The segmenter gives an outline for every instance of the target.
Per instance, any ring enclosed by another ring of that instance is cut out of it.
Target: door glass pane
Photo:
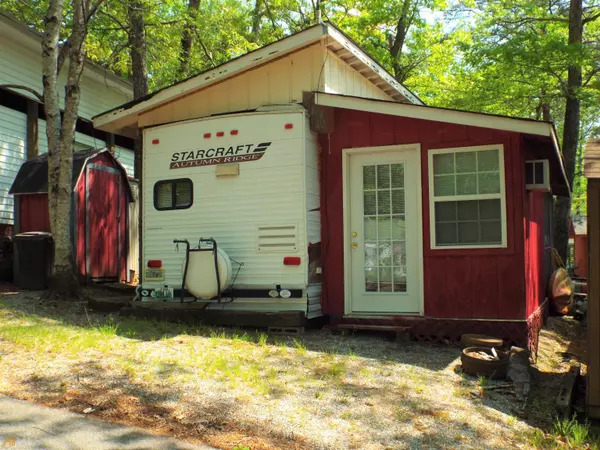
[[[396,189],[392,191],[392,214],[403,214],[405,211],[405,197],[403,189]]]
[[[393,283],[392,276],[392,267],[379,267],[379,292],[392,292],[393,290],[392,281]]]
[[[376,185],[375,166],[364,166],[363,169],[363,186],[365,190],[368,189],[375,189]]]
[[[377,165],[377,189],[384,189],[390,187],[390,165]]]
[[[364,192],[364,214],[367,215],[375,215],[376,213],[376,192],[374,191],[367,191],[369,192]]]
[[[406,263],[405,234],[405,195],[404,164],[382,164],[371,166],[363,166],[364,227],[363,231],[365,292],[406,292]]]
[[[364,235],[365,241],[377,241],[377,224],[376,217],[364,217]]]

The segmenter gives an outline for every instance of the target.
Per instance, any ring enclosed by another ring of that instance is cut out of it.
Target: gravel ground
[[[0,292],[0,393],[78,412],[88,411],[98,418],[142,427],[192,442],[204,442],[226,450],[240,444],[253,449],[407,449],[444,448],[477,449],[536,448],[530,443],[538,416],[549,412],[537,403],[534,413],[520,407],[506,381],[492,382],[463,375],[460,370],[460,351],[457,347],[395,342],[380,334],[334,334],[324,330],[311,331],[298,338],[273,338],[256,331],[198,327],[141,321],[88,312],[83,304],[49,305],[39,302],[34,294]],[[562,352],[558,332],[551,331],[543,338],[552,343],[542,349],[545,366],[537,370],[550,375],[563,367],[552,367],[551,360]],[[532,393],[538,399],[556,395],[537,385]]]

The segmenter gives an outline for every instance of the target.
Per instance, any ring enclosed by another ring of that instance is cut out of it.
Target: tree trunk
[[[130,54],[132,66],[132,78],[134,94],[134,99],[138,99],[148,94],[147,73],[146,40],[144,12],[141,1],[133,0],[128,5],[128,13],[130,25],[130,35],[131,43]],[[135,158],[134,165],[134,170],[136,178],[141,179],[142,147],[139,138],[135,140],[134,149]]]
[[[255,5],[252,14],[252,21],[251,38],[253,43],[258,43],[258,37],[260,30],[260,25],[263,13],[261,11],[262,0],[255,0]]]
[[[75,275],[73,258],[71,224],[71,210],[73,196],[72,179],[73,146],[80,98],[80,91],[79,87],[85,61],[85,40],[87,29],[84,0],[73,0],[73,26],[68,53],[69,62],[67,80],[65,88],[64,113],[61,121],[59,103],[51,101],[45,102],[46,114],[52,115],[52,124],[47,126],[52,130],[47,132],[48,137],[49,157],[48,172],[50,224],[54,242],[54,272],[45,298],[60,300],[79,299],[81,295],[81,289]],[[58,39],[54,39],[60,30],[60,20],[57,28],[50,18],[47,22],[43,45],[44,87],[52,97],[57,99],[58,57]],[[58,17],[57,11],[62,12],[64,5],[60,0],[50,2],[49,17]],[[53,154],[50,154],[51,145]]]
[[[53,0],[49,2],[48,12],[44,20],[44,30],[42,42],[42,72],[44,107],[46,119],[46,133],[48,149],[48,190],[49,210],[50,230],[56,229],[56,201],[58,197],[59,148],[61,119],[58,86],[58,72],[59,38],[64,6],[63,0]]]
[[[412,23],[412,17],[413,9],[416,5],[412,5],[413,0],[404,0],[401,15],[398,20],[395,35],[391,43],[389,51],[392,58],[392,64],[395,78],[400,82],[404,81],[406,77],[399,61],[409,29]]]
[[[198,14],[200,0],[189,0],[186,22],[184,26],[183,35],[181,41],[180,66],[178,79],[189,77],[190,63],[194,39],[194,35],[196,31],[196,21]]]
[[[579,90],[582,84],[582,69],[579,62],[572,62],[568,69],[567,93],[563,135],[563,142],[562,149],[566,172],[569,184],[572,191],[575,171],[577,151],[579,143],[580,113],[580,107]],[[570,219],[571,198],[559,197],[555,203],[554,214],[555,212],[554,241],[555,247],[565,263],[568,255],[568,247]],[[582,5],[582,0],[570,0],[568,44],[576,49],[581,45],[583,32]]]

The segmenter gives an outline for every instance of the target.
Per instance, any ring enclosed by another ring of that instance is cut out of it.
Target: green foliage
[[[573,197],[573,213],[586,213],[585,189],[587,181],[582,177],[583,155],[586,141],[599,126],[600,108],[600,46],[600,0],[584,0],[584,32],[582,45],[568,45],[569,0],[452,0],[335,0],[321,3],[322,18],[335,23],[410,89],[430,105],[529,118],[542,118],[547,110],[561,134],[564,117],[568,66],[574,64],[582,65],[583,85],[577,94],[582,101],[580,150],[577,158]],[[146,27],[149,86],[152,91],[178,81],[182,33],[187,22],[193,26],[194,43],[190,63],[190,74],[198,73],[314,24],[316,3],[306,0],[202,0],[195,20],[188,14],[188,0],[141,0]],[[128,0],[105,0],[91,21],[87,39],[88,58],[126,78],[131,77],[130,38],[127,10]],[[3,0],[0,8],[40,31],[48,0]],[[71,15],[67,7],[62,38],[69,36]],[[399,53],[394,54],[394,45],[402,37]]]
[[[556,435],[564,438],[568,444],[570,448],[584,448],[589,447],[592,443],[592,437],[590,433],[590,426],[587,420],[583,423],[578,421],[575,415],[570,418],[556,419],[553,426],[553,433]]]

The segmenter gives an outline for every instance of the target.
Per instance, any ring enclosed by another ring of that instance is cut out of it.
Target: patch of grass
[[[258,335],[258,345],[262,347],[267,346],[268,340],[268,336],[266,333],[260,332]]]
[[[293,343],[299,355],[305,355],[307,352],[307,348],[304,343],[296,338],[294,338]]]
[[[554,420],[553,430],[553,434],[563,437],[572,448],[582,447],[586,445],[591,445],[591,441],[592,439],[590,431],[590,426],[586,419],[584,423],[578,422],[576,415],[570,418],[558,419]]]

